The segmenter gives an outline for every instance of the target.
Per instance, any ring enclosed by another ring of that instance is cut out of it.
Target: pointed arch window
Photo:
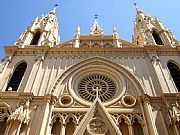
[[[163,43],[158,33],[154,31],[153,31],[152,35],[154,39],[156,44],[159,45],[163,45]]]
[[[39,31],[37,31],[34,35],[30,44],[31,45],[37,45],[41,35],[41,32]]]
[[[145,135],[143,133],[143,129],[141,124],[139,122],[137,118],[135,118],[134,121],[133,125],[133,129],[134,135]]]
[[[0,122],[0,135],[3,135],[5,132],[7,125],[7,120],[8,118],[7,117],[5,118],[1,121]]]
[[[74,132],[75,128],[75,124],[72,117],[71,118],[70,116],[69,121],[66,125],[65,135],[72,135]]]
[[[177,65],[172,62],[168,62],[168,64],[167,65],[170,72],[171,76],[172,77],[178,91],[179,93],[180,91],[180,69]]]
[[[60,118],[56,118],[55,122],[54,122],[51,130],[51,134],[54,135],[60,135],[61,133],[62,124],[61,123]]]
[[[11,91],[9,90],[13,91],[17,91],[21,81],[24,75],[25,71],[27,67],[27,63],[25,62],[20,63],[17,67],[16,67],[12,76],[10,80],[6,89],[6,91]]]
[[[8,122],[7,122],[10,115],[12,111],[10,108],[11,107],[7,107],[9,106],[5,103],[0,103],[0,135],[4,135],[6,130],[8,127]]]
[[[126,124],[125,119],[122,118],[120,123],[119,124],[119,129],[123,135],[129,135],[129,129],[127,123]]]

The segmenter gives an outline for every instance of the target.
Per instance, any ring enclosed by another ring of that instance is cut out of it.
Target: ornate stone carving
[[[11,114],[8,120],[20,121],[20,122],[28,125],[30,119],[29,114],[30,101],[26,99],[21,99],[19,103],[19,107],[12,113],[14,114]]]
[[[106,125],[101,118],[97,117],[95,118],[93,118],[89,124],[87,128],[88,131],[90,135],[105,135],[107,133],[108,129]]]
[[[70,95],[64,94],[65,95],[61,95],[59,99],[59,102],[60,106],[65,107],[69,107],[74,103],[73,100],[73,99]]]
[[[122,97],[121,100],[122,105],[126,107],[131,107],[135,106],[136,102],[136,98],[134,98],[134,97],[130,95],[126,95]]]
[[[4,106],[0,106],[0,122],[3,122],[5,118],[8,118],[10,114],[9,115],[8,109]]]
[[[138,119],[139,123],[141,123],[141,125],[144,125],[144,122],[143,115],[138,113],[133,113],[135,114],[131,113],[133,114],[129,113],[130,114],[111,114],[112,118],[113,118],[117,125],[122,121],[123,118],[128,125],[132,125],[134,121],[135,118]]]
[[[100,26],[96,18],[93,26],[90,31],[90,34],[95,36],[99,36],[103,34],[103,30]]]
[[[167,104],[168,112],[167,116],[168,114],[168,119],[167,117],[169,124],[173,124],[180,121],[180,107],[177,101],[169,101]]]

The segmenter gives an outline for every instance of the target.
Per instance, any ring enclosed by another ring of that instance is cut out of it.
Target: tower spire
[[[137,14],[142,12],[139,8],[136,2],[132,3],[134,4],[136,11]]]
[[[90,34],[93,35],[102,35],[103,34],[103,30],[100,26],[98,22],[98,15],[95,15],[95,19],[94,24],[90,31]]]
[[[57,5],[53,8],[54,9],[50,11],[45,15],[44,15],[37,17],[36,18],[28,27],[28,28],[24,30],[24,31],[20,36],[16,42],[14,44],[18,46],[23,48],[24,46],[29,45],[45,46],[49,46],[52,47],[60,42],[59,40],[58,29],[58,21],[56,15],[56,9]]]

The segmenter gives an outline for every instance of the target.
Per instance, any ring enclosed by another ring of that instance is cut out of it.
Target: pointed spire
[[[60,5],[56,4],[55,3],[53,10],[50,11],[49,14],[56,14],[56,8]]]
[[[115,25],[113,28],[113,34],[114,38],[118,39],[119,37],[119,35],[117,31]]]
[[[142,13],[142,12],[137,5],[137,3],[135,1],[134,4],[136,11],[137,14]]]
[[[79,24],[76,31],[76,35],[80,35],[80,27]]]
[[[56,8],[55,6],[51,12],[50,10],[50,14],[55,14],[56,12]]]
[[[80,34],[80,26],[78,26],[74,35],[74,38],[77,39],[79,38]]]
[[[113,26],[113,33],[116,33],[117,31],[115,26]]]
[[[103,34],[103,30],[100,26],[97,19],[98,17],[98,15],[95,15],[95,19],[93,27],[91,28],[90,33],[92,35],[102,35]]]

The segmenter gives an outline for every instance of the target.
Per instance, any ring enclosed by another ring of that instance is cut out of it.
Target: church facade
[[[118,32],[114,26],[111,35],[104,34],[102,29],[99,24],[96,17],[89,34],[80,34],[80,27],[78,27],[73,38],[68,41],[61,43],[58,33],[58,23],[55,8],[47,14],[36,18],[22,33],[13,46],[4,46],[6,55],[0,64],[0,134],[3,135],[122,135],[180,135],[180,68],[180,48],[179,41],[175,39],[171,31],[164,27],[158,18],[147,14],[137,8],[134,23],[134,31],[132,43],[119,38]]]

